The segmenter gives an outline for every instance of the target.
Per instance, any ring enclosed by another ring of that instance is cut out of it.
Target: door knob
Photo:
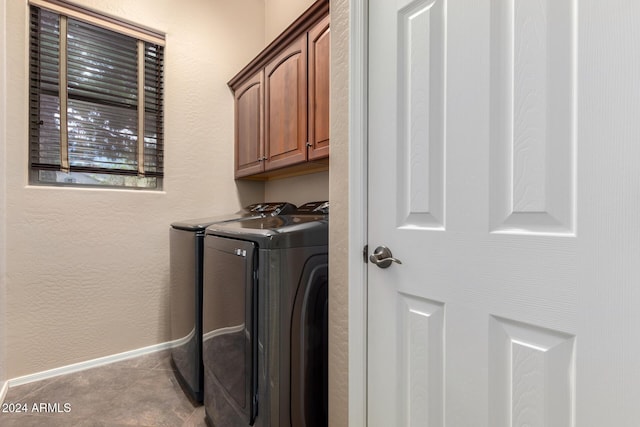
[[[381,268],[387,268],[394,262],[398,264],[403,264],[400,260],[393,257],[390,249],[384,246],[377,247],[372,255],[370,255],[369,260],[376,265]]]

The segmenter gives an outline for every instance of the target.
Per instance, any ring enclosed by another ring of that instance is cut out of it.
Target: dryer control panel
[[[295,213],[301,215],[299,214],[320,215],[329,215],[329,201],[316,201],[314,202],[308,202],[300,206]]]
[[[267,202],[263,203],[259,203],[248,206],[247,209],[251,212],[268,216],[273,216],[290,214],[296,212],[296,208],[293,204],[285,202]]]

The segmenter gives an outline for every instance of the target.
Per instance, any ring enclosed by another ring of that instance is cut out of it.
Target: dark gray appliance
[[[207,424],[217,427],[235,427],[252,425],[262,427],[327,427],[327,421],[328,215],[328,202],[313,202],[301,206],[295,214],[213,225],[206,229],[204,245],[203,320],[204,403]]]
[[[257,203],[249,206],[233,214],[222,216],[181,221],[171,224],[170,235],[170,296],[171,318],[171,336],[174,346],[171,351],[173,364],[176,375],[187,395],[197,403],[201,403],[203,399],[202,342],[202,276],[203,244],[205,228],[211,224],[255,218],[293,212],[297,207],[288,203]]]

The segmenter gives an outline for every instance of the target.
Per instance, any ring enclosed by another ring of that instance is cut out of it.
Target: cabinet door
[[[264,156],[263,145],[264,131],[263,133],[264,111],[263,73],[259,72],[240,86],[235,92],[235,177],[238,178],[262,172],[264,168],[263,158]]]
[[[307,111],[307,86],[306,75],[307,47],[306,34],[294,42],[265,67],[265,88],[266,92],[265,113],[265,170],[275,169],[306,161]]]
[[[330,36],[329,17],[327,16],[309,31],[309,62],[308,66],[309,86],[308,132],[309,136],[309,149],[308,156],[309,160],[329,157],[329,99],[330,67]]]

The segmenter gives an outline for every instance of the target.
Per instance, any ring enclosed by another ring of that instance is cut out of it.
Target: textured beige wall
[[[265,46],[278,36],[286,28],[300,15],[316,1],[314,0],[264,0],[265,6]]]
[[[260,0],[188,0],[179,2],[150,0],[79,0],[75,2],[167,33],[165,80],[166,165],[165,191],[161,192],[32,187],[27,182],[27,0],[9,0],[6,21],[8,67],[7,110],[7,165],[0,182],[6,182],[7,328],[7,376],[12,378],[163,342],[169,340],[168,261],[168,225],[174,220],[226,213],[250,202],[263,200],[264,184],[236,183],[233,179],[233,99],[225,83],[264,46],[264,2]]]
[[[298,206],[304,203],[312,201],[328,200],[329,196],[328,180],[329,176],[329,172],[322,172],[291,178],[281,179],[270,181],[265,184],[265,201],[288,201]]]
[[[6,364],[6,340],[5,336],[6,312],[6,245],[5,241],[6,231],[6,202],[5,178],[3,175],[6,169],[5,144],[5,132],[6,128],[5,115],[5,54],[6,50],[5,46],[6,28],[5,18],[6,0],[0,0],[0,391],[1,391],[7,379]]]
[[[331,6],[331,141],[329,195],[331,205],[330,238],[329,307],[330,311],[329,326],[329,410],[329,425],[333,427],[347,426],[349,413],[348,350],[348,304],[349,296],[348,287],[349,263],[348,251],[349,175],[349,39],[349,0],[332,0]]]

